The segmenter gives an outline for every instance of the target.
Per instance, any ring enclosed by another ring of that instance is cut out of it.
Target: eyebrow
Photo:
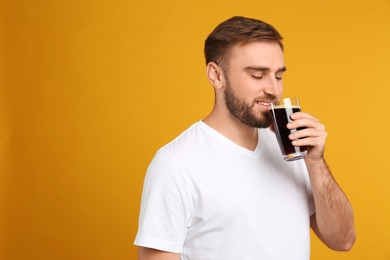
[[[244,69],[249,72],[258,71],[265,72],[263,71],[268,71],[271,69],[267,67],[261,67],[251,66],[247,66],[249,67],[245,67]],[[288,69],[285,66],[280,68],[276,71],[276,73],[283,72],[284,72]]]

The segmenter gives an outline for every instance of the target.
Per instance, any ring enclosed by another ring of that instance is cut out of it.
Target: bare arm
[[[287,126],[291,129],[306,126],[306,129],[295,132],[290,138],[292,140],[299,138],[304,138],[293,142],[293,144],[299,146],[304,145],[308,145],[308,156],[304,159],[309,173],[315,205],[316,213],[311,216],[311,226],[316,235],[330,248],[334,250],[347,251],[351,249],[355,241],[356,237],[354,226],[354,216],[352,207],[347,198],[335,180],[329,168],[324,159],[324,152],[325,142],[327,135],[325,128],[317,119],[306,113],[296,113],[291,116],[294,121]]]
[[[138,247],[138,259],[141,260],[180,260],[180,254],[162,251],[150,248],[142,247]]]
[[[316,234],[326,245],[332,249],[342,251],[347,251],[351,249],[355,240],[354,217],[352,208],[347,198],[332,176],[324,161],[320,163],[311,164],[311,162],[307,164],[309,170],[314,199],[316,207],[316,212],[311,218],[311,227]]]

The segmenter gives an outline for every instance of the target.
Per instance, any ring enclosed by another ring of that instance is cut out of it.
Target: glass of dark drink
[[[277,102],[271,104],[271,109],[272,117],[274,125],[275,132],[279,145],[284,161],[292,161],[304,158],[307,154],[307,146],[292,146],[292,140],[289,139],[289,135],[301,129],[301,128],[291,130],[287,128],[287,124],[292,121],[290,117],[291,114],[297,112],[301,111],[300,109],[299,98],[285,98]]]

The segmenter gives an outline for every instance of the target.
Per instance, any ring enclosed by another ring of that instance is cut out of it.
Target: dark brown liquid
[[[293,129],[291,130],[287,128],[287,123],[292,121],[290,118],[290,114],[301,111],[298,107],[287,108],[283,107],[277,108],[279,107],[273,109],[272,115],[274,123],[276,136],[277,136],[278,142],[283,155],[287,155],[289,154],[302,152],[307,150],[307,146],[300,146],[300,147],[292,145],[292,140],[290,140],[288,136],[292,133],[298,130],[305,129],[303,128]]]

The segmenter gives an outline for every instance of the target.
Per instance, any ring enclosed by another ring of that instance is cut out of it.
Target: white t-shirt
[[[288,162],[283,161],[274,133],[267,129],[259,129],[259,141],[255,150],[251,151],[234,143],[201,121],[199,121],[157,152],[147,171],[142,198],[138,232],[135,241],[135,245],[172,252],[181,253],[181,260],[260,260],[277,259],[302,260],[310,258],[310,216],[315,210],[307,170],[303,160]]]

